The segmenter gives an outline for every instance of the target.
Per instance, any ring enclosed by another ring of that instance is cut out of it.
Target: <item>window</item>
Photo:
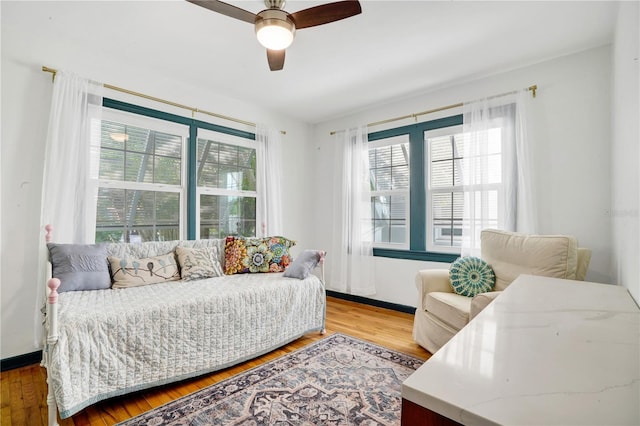
[[[409,138],[405,135],[387,138],[371,143],[369,150],[369,167],[371,179],[371,201],[374,242],[380,246],[385,245],[391,247],[408,248],[409,237],[408,232],[409,192]]]
[[[96,242],[134,242],[172,240],[190,238],[219,238],[229,235],[255,236],[256,227],[256,154],[254,134],[111,100],[105,98],[101,128],[101,139],[96,224]],[[197,142],[191,145],[191,138]]]
[[[460,163],[463,159],[462,133],[456,131],[459,126],[455,129],[447,129],[445,134],[438,137],[436,131],[425,133],[425,144],[427,148],[427,166],[428,170],[427,189],[427,251],[434,251],[451,250],[452,247],[461,247],[464,194],[462,188]]]
[[[374,232],[374,254],[380,256],[439,261],[453,261],[459,254],[462,241],[463,219],[473,217],[465,208],[471,197],[484,199],[483,208],[488,207],[497,227],[499,222],[498,205],[503,202],[500,188],[503,180],[501,122],[496,119],[496,127],[488,131],[488,137],[474,138],[462,133],[462,115],[449,117],[369,134],[369,158],[372,194],[372,225]],[[481,162],[483,168],[473,167],[469,170],[481,170],[488,175],[482,188],[473,184],[477,180],[466,176],[462,172]]]
[[[199,207],[200,234],[199,238],[222,238],[227,235],[236,235],[251,236],[256,234],[256,149],[246,141],[239,138],[216,132],[200,131],[198,139],[198,160],[197,179]]]
[[[130,114],[105,109],[101,127],[100,161],[96,224],[96,242],[113,241],[131,242],[180,239],[181,233],[181,218],[182,204],[185,198],[183,179],[185,171],[184,150],[188,132],[187,127],[148,118],[141,119]]]
[[[479,215],[470,215],[464,208],[466,200],[467,205],[483,206],[486,211],[484,226],[499,227],[498,207],[501,201],[503,175],[502,168],[502,130],[497,122],[496,127],[486,130],[486,135],[472,137],[468,134],[463,134],[461,126],[446,128],[425,132],[425,144],[427,148],[427,165],[429,173],[427,184],[427,219],[428,251],[449,251],[461,247],[463,218],[468,220]],[[476,176],[465,176],[463,171],[476,174]],[[476,198],[476,202],[470,204],[471,198]]]

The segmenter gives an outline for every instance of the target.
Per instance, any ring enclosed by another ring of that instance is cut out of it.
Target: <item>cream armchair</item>
[[[450,339],[505,289],[519,274],[528,274],[576,280],[584,280],[591,257],[591,250],[579,247],[576,238],[570,236],[554,235],[530,235],[494,230],[482,230],[481,235],[481,258],[491,266],[496,276],[495,288],[493,292],[479,294],[472,298],[454,293],[450,283],[448,269],[438,269],[420,270],[416,277],[419,300],[415,315],[413,333],[414,340],[433,354]]]

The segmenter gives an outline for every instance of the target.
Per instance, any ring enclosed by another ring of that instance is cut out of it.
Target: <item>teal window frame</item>
[[[370,142],[408,134],[410,151],[409,172],[410,189],[409,194],[410,199],[409,218],[409,249],[394,249],[374,247],[373,252],[374,256],[393,258],[451,263],[458,258],[460,254],[454,253],[428,252],[426,249],[427,245],[427,205],[426,201],[427,191],[426,175],[427,171],[426,156],[426,149],[424,137],[424,132],[431,130],[463,125],[463,114],[451,116],[420,123],[369,133],[368,140]]]
[[[103,107],[131,113],[184,125],[189,127],[189,144],[187,148],[187,178],[186,187],[187,209],[186,213],[187,229],[187,239],[192,240],[196,239],[196,224],[198,211],[196,211],[197,183],[197,141],[198,129],[204,129],[248,139],[255,141],[256,137],[255,133],[236,129],[174,114],[158,110],[108,98],[103,98]]]

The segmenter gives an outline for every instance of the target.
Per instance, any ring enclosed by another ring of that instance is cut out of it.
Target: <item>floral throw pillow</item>
[[[229,275],[240,273],[283,272],[292,261],[289,249],[296,244],[296,242],[280,236],[275,237],[257,238],[227,237],[225,244],[225,264],[224,273]]]

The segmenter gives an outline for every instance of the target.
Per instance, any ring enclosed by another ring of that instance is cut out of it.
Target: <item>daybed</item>
[[[49,293],[45,325],[46,339],[43,364],[47,369],[49,424],[56,424],[56,408],[64,419],[99,400],[200,375],[236,364],[268,352],[312,331],[324,331],[326,297],[323,280],[310,273],[305,279],[288,278],[286,273],[242,273],[187,281],[174,274],[170,281],[117,289],[113,283],[107,288],[89,290],[65,288],[65,279],[52,278],[48,281]],[[135,260],[173,253],[180,248],[204,249],[214,257],[219,254],[217,268],[223,266],[224,239],[209,240],[133,243],[112,243],[98,246],[110,256],[112,279],[119,265],[135,274],[146,268],[145,262]],[[66,257],[82,265],[85,280],[96,272],[90,257],[80,252]],[[141,274],[147,277],[160,276],[173,266],[169,262],[156,260]],[[68,271],[56,264],[55,245],[49,244],[54,276],[65,276]],[[323,252],[319,252],[318,262],[322,264]],[[71,245],[58,245],[57,249],[66,247],[78,248]],[[180,274],[187,269],[182,262]],[[176,256],[177,264],[183,260]]]

